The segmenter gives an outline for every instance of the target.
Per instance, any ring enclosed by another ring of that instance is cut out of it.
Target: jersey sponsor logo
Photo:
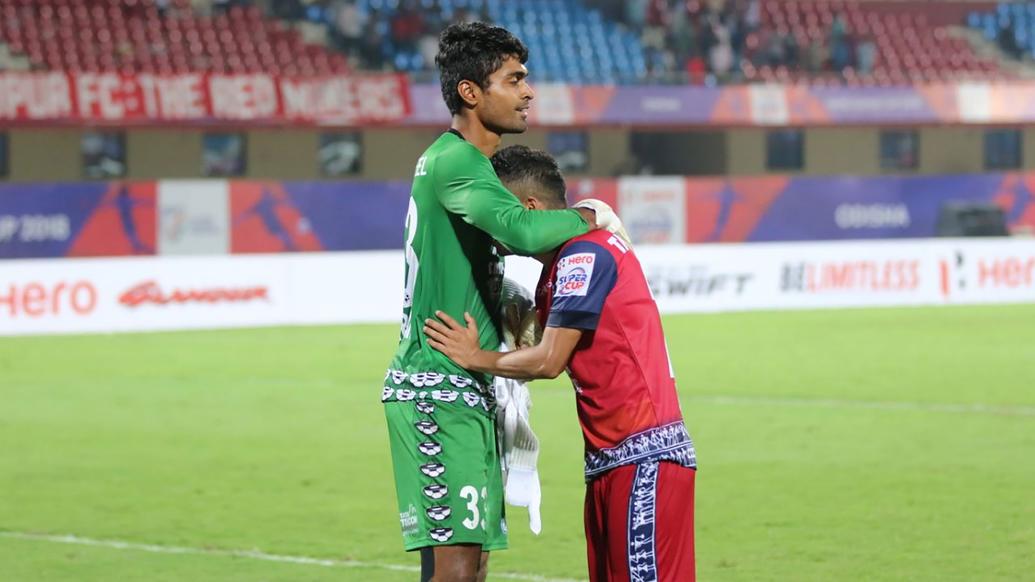
[[[427,476],[434,478],[437,478],[446,472],[446,467],[440,463],[428,463],[420,466],[421,472]]]
[[[431,414],[434,412],[435,408],[434,404],[427,402],[417,402],[416,407],[417,411],[423,414]]]
[[[411,536],[417,533],[418,521],[418,509],[411,503],[407,511],[399,513],[402,532],[404,536]]]
[[[586,296],[591,279],[596,258],[594,253],[575,253],[558,260],[556,284],[554,286],[554,297]]]
[[[448,518],[451,514],[451,507],[443,505],[439,505],[437,506],[433,506],[427,509],[426,513],[429,518],[435,521],[441,521]]]
[[[596,258],[595,253],[587,252],[585,253],[578,253],[562,257],[559,262],[560,267],[594,264]]]
[[[429,535],[434,541],[441,542],[445,542],[449,540],[453,535],[453,528],[434,528],[429,531]]]
[[[414,423],[414,425],[420,433],[430,436],[438,432],[439,428],[437,424],[431,421],[424,420]]]
[[[432,456],[440,454],[442,450],[441,444],[435,442],[429,441],[424,442],[418,444],[418,450],[425,455]]]
[[[441,499],[448,494],[448,487],[445,485],[437,484],[433,484],[424,487],[422,491],[425,496],[431,499],[436,500]]]

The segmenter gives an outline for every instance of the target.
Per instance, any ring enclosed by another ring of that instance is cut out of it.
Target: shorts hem
[[[451,540],[447,542],[436,542],[432,541],[424,542],[416,542],[409,544],[404,544],[404,551],[410,552],[429,547],[443,547],[467,544],[475,545],[479,542],[458,540],[456,541]],[[482,551],[490,552],[494,551],[505,550],[509,548],[508,542],[498,543],[488,545],[482,544]]]

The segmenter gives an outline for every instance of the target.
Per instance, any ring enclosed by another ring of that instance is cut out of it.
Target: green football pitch
[[[402,552],[380,397],[381,382],[397,336],[392,326],[349,326],[76,337],[7,338],[0,340],[0,579],[7,581],[416,581],[416,556]],[[723,314],[667,317],[665,324],[687,424],[698,448],[697,553],[700,581],[1035,580],[1035,306]],[[532,536],[523,510],[510,509],[511,549],[492,556],[490,580],[580,580],[586,577],[581,522],[581,438],[567,381],[533,383],[533,425],[542,440],[543,534]]]

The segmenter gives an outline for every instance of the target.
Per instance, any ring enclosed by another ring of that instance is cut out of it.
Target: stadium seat
[[[207,17],[194,13],[190,0],[173,0],[170,7],[178,16],[161,16],[153,0],[0,0],[0,42],[5,42],[14,54],[25,54],[33,68],[92,72],[151,73],[221,72],[240,73],[278,72],[271,38],[282,39],[283,43],[276,45],[276,52],[291,61],[298,59],[300,68],[322,73],[348,73],[347,61],[327,48],[303,43],[297,33],[271,18],[266,18],[258,6],[233,6],[226,15]]]

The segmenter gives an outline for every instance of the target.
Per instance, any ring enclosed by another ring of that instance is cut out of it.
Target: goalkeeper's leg
[[[421,582],[450,582],[454,581],[471,582],[485,582],[488,569],[489,552],[480,551],[480,546],[450,546],[428,547],[421,550],[422,563]]]

